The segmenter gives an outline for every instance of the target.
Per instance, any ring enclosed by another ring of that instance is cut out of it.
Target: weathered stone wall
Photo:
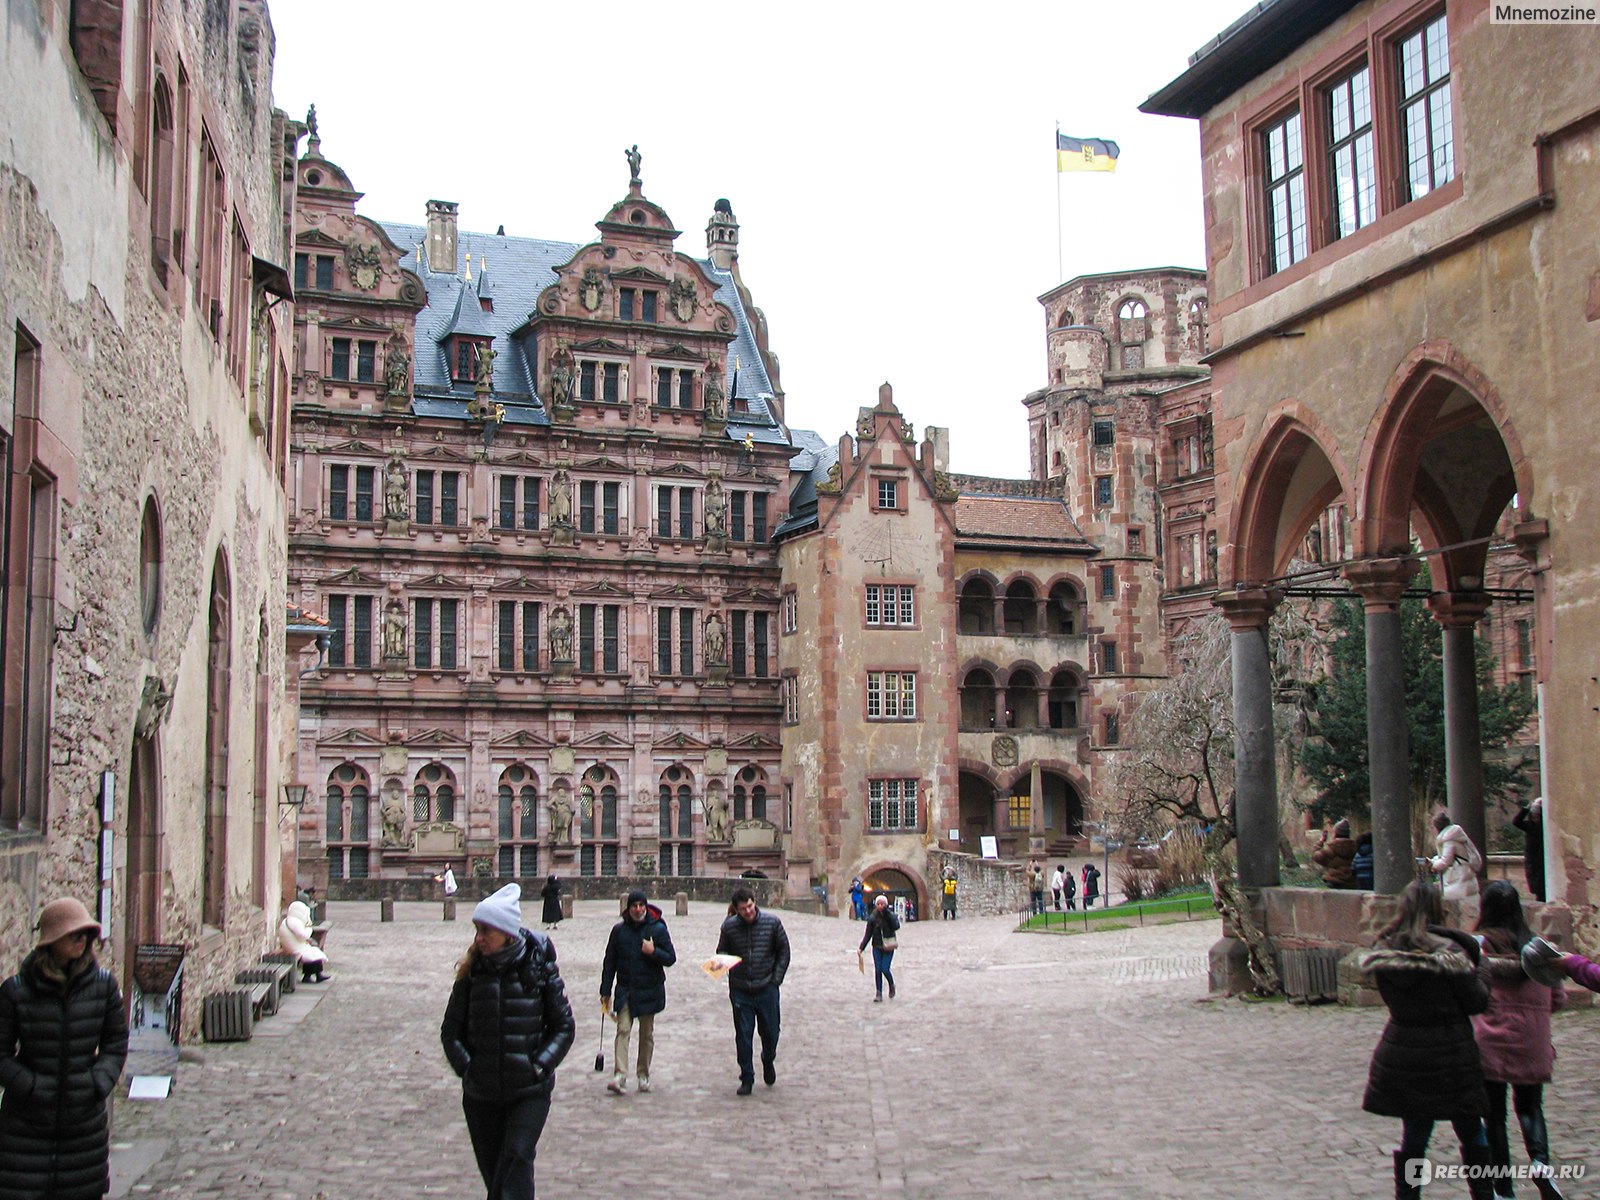
[[[926,910],[921,914],[924,919],[938,919],[942,900],[938,886],[946,866],[954,867],[957,879],[957,915],[1015,914],[1028,906],[1028,895],[1022,864],[1001,862],[945,850],[930,850],[928,854],[929,896]]]

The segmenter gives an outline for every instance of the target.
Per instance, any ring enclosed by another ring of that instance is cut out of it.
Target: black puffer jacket
[[[665,1009],[665,969],[676,962],[675,951],[660,908],[647,904],[645,919],[637,924],[626,918],[616,923],[611,932],[604,958],[600,988],[601,998],[610,997],[615,983],[614,1011],[620,1012],[625,1006],[634,1018],[656,1014]],[[641,948],[641,942],[649,937],[654,943],[654,953],[646,957]]]
[[[454,983],[441,1028],[442,1046],[453,1069],[464,1081],[464,1094],[473,1099],[507,1104],[552,1087],[555,1069],[569,1051],[574,1039],[574,1020],[556,963],[555,948],[543,934],[522,929],[522,952],[500,966],[487,957],[479,957],[468,974]]]
[[[864,951],[869,943],[876,949],[881,950],[883,937],[893,937],[900,928],[900,922],[892,910],[886,907],[880,911],[875,906],[867,918],[865,930],[857,951]]]
[[[0,1200],[98,1200],[109,1188],[106,1101],[120,1076],[127,1052],[128,1032],[121,994],[112,976],[88,957],[70,965],[67,977],[55,970],[47,949],[37,949],[25,960],[19,973],[0,986],[0,1134]]]
[[[1371,972],[1391,1015],[1372,1057],[1363,1107],[1368,1111],[1392,1117],[1439,1120],[1486,1115],[1488,1108],[1477,1043],[1470,1017],[1488,1008],[1491,978],[1474,938],[1460,931],[1439,927],[1429,930],[1449,943],[1430,952],[1378,948],[1363,956],[1362,967]]]
[[[728,916],[722,924],[716,952],[736,955],[743,959],[728,974],[729,989],[746,992],[760,992],[771,986],[780,986],[790,964],[790,948],[785,929],[778,917],[758,909],[755,921],[747,923],[735,913]]]

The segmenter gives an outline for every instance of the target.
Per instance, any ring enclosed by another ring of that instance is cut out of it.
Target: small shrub
[[[1118,888],[1128,902],[1136,902],[1158,894],[1155,884],[1156,872],[1123,865],[1118,871],[1116,879]]]

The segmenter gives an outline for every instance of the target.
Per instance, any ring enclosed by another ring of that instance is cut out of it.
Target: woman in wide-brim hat
[[[97,964],[94,949],[102,930],[80,901],[70,897],[52,901],[40,912],[38,943],[16,974],[0,986],[0,1111],[0,1200],[99,1200],[109,1189],[108,1099],[122,1071],[127,1051],[128,1032],[121,994],[111,974]]]

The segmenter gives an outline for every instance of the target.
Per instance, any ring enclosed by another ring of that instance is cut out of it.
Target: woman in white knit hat
[[[107,1101],[121,1073],[127,1052],[128,1032],[121,994],[111,974],[97,964],[94,949],[102,929],[80,901],[69,897],[49,902],[40,913],[38,942],[17,974],[0,986],[0,1149],[0,1200],[98,1200],[109,1190]]]
[[[473,911],[474,939],[458,968],[440,1032],[448,1062],[463,1081],[463,1107],[477,1164],[486,1185],[488,1200],[533,1200],[536,1145],[549,1112],[555,1070],[574,1041],[574,1020],[557,967],[555,947],[545,935],[521,927],[520,887],[513,882],[480,902]]]

